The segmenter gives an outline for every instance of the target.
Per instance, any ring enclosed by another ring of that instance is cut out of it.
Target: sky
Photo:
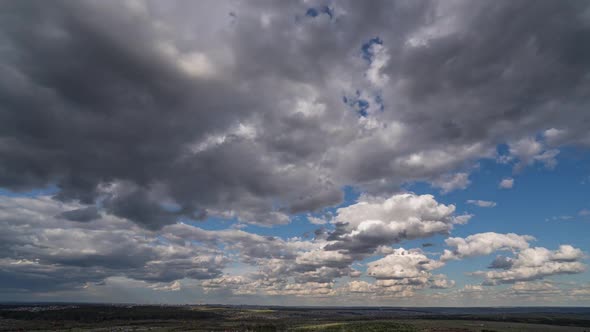
[[[4,301],[49,301],[147,303],[203,303],[285,305],[492,306],[521,305],[590,306],[590,273],[588,269],[590,214],[590,3],[586,1],[513,0],[479,1],[322,1],[152,0],[50,1],[25,0],[0,2],[0,299]]]

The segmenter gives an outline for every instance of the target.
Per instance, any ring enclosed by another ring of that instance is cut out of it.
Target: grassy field
[[[341,322],[301,326],[290,329],[292,331],[332,331],[337,332],[335,331],[365,332],[379,332],[384,331],[407,332],[415,332],[419,331],[413,326],[407,323],[403,323],[394,321],[384,321],[368,322]]]
[[[78,331],[83,332],[95,331],[143,331],[160,332],[183,331],[197,331],[201,332],[210,331],[282,331],[305,332],[384,332],[388,331],[393,332],[564,332],[568,331],[577,332],[590,332],[590,329],[581,327],[569,327],[521,323],[499,322],[466,321],[462,320],[454,321],[410,320],[412,321],[383,321],[373,322],[369,321],[325,323],[294,326],[280,326],[280,324],[264,323],[241,323],[235,322],[215,323],[183,322],[179,321],[169,322],[160,322],[148,321],[131,324],[127,322],[116,322],[88,325],[75,326],[77,324],[46,324],[34,322],[0,321],[0,331]]]
[[[81,306],[23,307],[0,307],[0,331],[150,331],[154,332],[173,331],[259,331],[312,332],[316,331],[369,332],[389,331],[396,332],[557,332],[565,331],[590,332],[590,317],[584,310],[575,312],[566,311],[524,312],[499,313],[493,309],[467,309],[450,313],[445,309],[416,309],[327,308],[317,308],[202,306],[133,306],[79,305]]]
[[[464,320],[411,320],[406,322],[413,326],[417,331],[440,332],[452,331],[471,332],[552,332],[564,332],[568,331],[577,332],[590,332],[590,328],[566,326],[560,326],[511,322],[476,321]]]

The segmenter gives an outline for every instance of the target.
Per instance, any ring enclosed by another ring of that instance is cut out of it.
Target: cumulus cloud
[[[502,270],[484,271],[477,271],[472,274],[485,278],[484,284],[488,285],[509,284],[522,281],[526,281],[542,279],[549,276],[564,274],[577,274],[585,271],[586,265],[579,261],[583,258],[582,251],[569,245],[562,245],[556,250],[551,250],[541,247],[527,248],[520,251],[515,258],[510,261],[510,265],[502,268]]]
[[[367,273],[368,275],[377,279],[419,279],[430,276],[429,271],[440,267],[445,264],[440,262],[434,261],[426,257],[420,250],[408,251],[401,248],[395,250],[393,253],[368,264]]]
[[[434,275],[430,272],[444,264],[428,258],[419,250],[393,249],[385,245],[402,241],[407,238],[428,237],[440,232],[438,227],[444,227],[446,232],[456,223],[464,222],[463,218],[454,215],[454,207],[438,204],[431,195],[399,194],[387,199],[365,197],[356,204],[338,210],[334,218],[336,229],[326,238],[321,237],[313,241],[286,240],[265,237],[236,230],[214,231],[204,231],[191,226],[178,224],[165,227],[167,239],[177,241],[189,239],[202,242],[222,242],[231,249],[239,251],[241,260],[258,267],[257,272],[240,278],[240,283],[231,291],[237,294],[254,292],[279,295],[305,295],[305,289],[313,289],[320,284],[324,286],[322,294],[342,293],[343,289],[332,289],[331,283],[342,277],[359,277],[361,272],[352,268],[352,264],[378,252],[387,255],[382,259],[369,264],[366,274],[379,280],[371,285],[374,292],[387,288],[387,293],[407,296],[415,290],[427,287],[438,288],[452,287],[455,283],[442,276]],[[365,234],[358,235],[368,220],[374,220],[382,218],[391,230],[380,235],[380,241],[369,241]],[[208,288],[216,288],[208,281],[203,283]],[[347,240],[350,236],[356,237],[353,243]],[[289,284],[299,285],[295,288],[287,288]]]
[[[445,205],[437,202],[432,195],[418,195],[407,193],[409,194],[398,194],[386,199],[380,198],[367,198],[347,207],[338,209],[334,221],[337,229],[328,238],[329,243],[325,247],[329,250],[344,250],[352,254],[370,254],[381,245],[396,243],[406,240],[429,237],[438,234],[448,234],[455,224],[462,223],[469,219],[468,215],[454,215],[455,205]]]
[[[355,294],[358,293],[375,297],[406,297],[413,296],[415,291],[423,289],[428,287],[434,289],[445,289],[454,287],[455,281],[447,279],[445,275],[439,274],[434,275],[432,271],[443,266],[444,263],[428,258],[420,249],[413,249],[407,250],[400,248],[382,258],[369,263],[367,269],[367,275],[377,280],[371,282],[360,280],[352,280],[338,291]]]
[[[403,285],[408,286],[406,290],[411,290],[423,288],[427,286],[431,288],[442,289],[454,287],[455,282],[452,280],[448,280],[444,274],[433,275],[431,271],[442,267],[445,263],[428,258],[420,249],[407,250],[400,248],[382,258],[368,264],[367,271],[367,275],[376,279],[375,286],[388,287],[397,286],[398,289],[404,290]]]
[[[414,295],[416,286],[412,285],[405,285],[394,282],[390,280],[381,280],[374,282],[360,281],[354,280],[339,289],[340,293],[351,295],[360,295],[364,297],[369,297],[373,299],[378,298],[406,298]]]
[[[471,235],[465,238],[451,237],[445,240],[446,245],[455,248],[452,250],[445,249],[441,259],[443,261],[481,255],[488,255],[498,250],[519,250],[529,248],[529,242],[534,240],[534,237],[527,235],[518,235],[513,233],[503,234],[492,232],[485,232]]]
[[[446,289],[455,287],[455,281],[453,280],[447,279],[446,275],[440,274],[438,274],[433,276],[432,280],[430,282],[430,288],[437,289]]]
[[[410,298],[426,288],[437,289],[453,288],[456,282],[433,272],[443,266],[449,251],[445,251],[440,260],[435,260],[419,249],[397,249],[381,246],[374,250],[385,256],[366,265],[366,274],[351,267],[366,255],[359,255],[349,250],[334,250],[326,239],[307,241],[295,238],[286,240],[249,233],[238,229],[208,230],[185,224],[168,225],[158,232],[143,229],[126,220],[104,216],[91,223],[71,221],[62,217],[63,212],[85,208],[81,205],[60,203],[46,196],[36,198],[14,197],[1,199],[0,222],[4,231],[0,247],[1,291],[16,291],[45,292],[59,290],[85,289],[89,285],[101,285],[114,276],[135,280],[148,289],[171,292],[181,290],[186,280],[197,280],[199,287],[212,296],[245,296],[348,297],[363,294],[371,298]],[[511,234],[481,233],[465,239],[450,238],[446,245],[458,247],[451,255],[456,259],[478,254],[488,254],[490,245],[494,250],[512,249],[520,251],[515,258],[498,257],[490,266],[495,271],[478,271],[473,275],[482,276],[488,285],[538,279],[548,276],[565,273],[577,273],[585,267],[579,262],[583,255],[579,249],[566,245],[552,252],[544,248],[527,248],[530,237]],[[231,261],[239,261],[253,267],[252,272],[230,275],[222,273]],[[374,280],[370,282],[363,280],[352,280],[342,283],[336,281],[346,277],[356,278],[364,274]],[[437,209],[425,209],[433,216],[436,210],[445,211],[449,208],[432,204]],[[220,246],[236,253],[233,257],[221,251]],[[421,209],[420,204],[410,199],[410,206]],[[19,227],[26,220],[28,228]],[[395,211],[401,212],[399,205]]]
[[[202,287],[208,290],[214,290],[217,281],[237,284],[230,291],[236,294],[302,295],[320,292],[325,295],[335,294],[332,285],[338,279],[344,277],[358,277],[363,273],[351,267],[355,263],[378,252],[387,256],[367,266],[367,274],[378,279],[374,286],[397,296],[407,296],[415,290],[427,287],[440,288],[452,287],[453,282],[434,275],[430,272],[443,264],[428,258],[419,250],[393,249],[387,246],[407,239],[426,238],[439,233],[448,233],[454,225],[465,221],[466,216],[456,216],[454,206],[441,205],[431,195],[399,194],[386,199],[366,197],[357,203],[337,211],[333,221],[337,228],[325,237],[319,237],[313,240],[287,239],[250,233],[239,229],[207,230],[181,223],[165,226],[157,232],[133,225],[129,220],[101,214],[94,222],[81,222],[67,215],[67,211],[84,211],[90,208],[78,203],[62,203],[46,195],[34,198],[20,197],[4,197],[1,201],[0,218],[4,231],[0,253],[6,257],[3,280],[12,287],[16,287],[19,273],[40,269],[39,277],[46,278],[51,274],[55,279],[65,272],[71,276],[58,282],[53,278],[51,284],[36,283],[40,287],[69,287],[100,282],[114,275],[147,282],[150,289],[166,291],[178,290],[181,279],[203,280]],[[234,260],[254,267],[256,272],[228,279],[221,276],[224,268]],[[373,233],[367,231],[376,219],[388,231]],[[28,228],[18,227],[23,222],[29,224]],[[237,253],[232,258],[227,251]],[[35,245],[28,243],[33,238]]]

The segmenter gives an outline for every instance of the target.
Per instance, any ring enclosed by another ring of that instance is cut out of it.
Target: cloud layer
[[[468,165],[480,158],[493,158],[496,143],[509,143],[510,149],[504,160],[515,160],[518,169],[537,161],[554,166],[557,145],[569,142],[584,144],[586,132],[580,124],[588,120],[585,94],[587,66],[583,39],[587,37],[586,3],[574,1],[568,3],[508,1],[475,4],[461,1],[445,4],[420,1],[413,3],[379,2],[369,5],[347,0],[330,5],[330,14],[304,15],[314,5],[265,2],[243,3],[230,1],[195,4],[170,3],[165,5],[149,1],[56,2],[48,6],[32,1],[3,4],[0,93],[2,97],[0,158],[5,161],[0,170],[0,186],[14,190],[25,190],[52,185],[59,187],[58,200],[96,203],[110,214],[130,219],[152,230],[174,222],[180,217],[203,218],[207,215],[232,216],[247,222],[262,224],[287,224],[289,214],[330,207],[342,201],[342,185],[355,185],[378,195],[408,181],[425,180],[447,192],[469,186]],[[71,218],[92,219],[90,211],[70,213]],[[170,202],[176,209],[165,209],[160,202]],[[503,179],[500,187],[509,188],[512,182]],[[530,138],[544,131],[541,140]]]
[[[479,292],[480,284],[450,293],[456,283],[438,269],[473,257],[501,253],[486,270],[470,271],[486,285],[513,284],[513,295],[549,288],[551,276],[583,273],[583,251],[566,243],[555,249],[531,247],[532,235],[487,232],[457,237],[450,234],[473,217],[442,199],[470,187],[481,160],[509,165],[513,177],[493,178],[493,187],[513,189],[517,176],[531,167],[555,168],[563,147],[588,147],[590,46],[589,3],[584,1],[368,1],[156,1],[23,1],[0,3],[0,253],[0,292],[39,293],[96,287],[115,280],[145,284],[154,291],[173,292],[190,283],[207,294],[313,297],[407,297],[438,290],[450,296]],[[303,216],[316,227],[305,237],[269,236],[255,227],[293,224]],[[445,239],[444,247],[433,253],[414,248],[414,242],[437,237]],[[406,192],[408,184],[427,183],[440,197]],[[480,207],[496,207],[494,199],[466,201]],[[198,226],[203,220],[220,222],[214,227]],[[356,202],[346,197],[347,191],[360,194]],[[250,230],[223,227],[225,221]]]

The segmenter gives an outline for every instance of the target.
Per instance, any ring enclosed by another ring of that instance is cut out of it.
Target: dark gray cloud
[[[88,282],[98,283],[111,275],[100,268],[86,268],[43,265],[33,262],[0,260],[0,280],[3,284],[0,288],[0,293],[27,293],[29,292],[40,293],[63,290],[73,290],[82,288]]]
[[[508,257],[501,256],[497,256],[492,262],[489,266],[488,268],[493,269],[508,269],[512,267],[513,263],[513,259]]]
[[[236,125],[250,113],[268,108],[261,98],[227,81],[228,77],[202,78],[183,71],[182,60],[161,50],[158,46],[178,47],[163,34],[158,32],[149,16],[136,13],[112,3],[77,3],[57,2],[49,6],[31,1],[15,4],[5,4],[1,23],[3,27],[2,42],[6,46],[2,58],[3,84],[0,92],[3,97],[1,158],[6,161],[0,171],[0,185],[15,190],[24,190],[56,183],[60,190],[56,197],[62,200],[79,200],[84,203],[92,203],[103,194],[101,186],[116,184],[116,192],[108,192],[104,206],[110,213],[135,220],[149,228],[157,228],[172,222],[179,216],[201,215],[205,209],[223,204],[267,212],[272,209],[267,200],[278,192],[283,181],[277,179],[298,176],[275,171],[271,161],[254,157],[266,153],[253,144],[230,138],[227,143],[198,155],[190,153],[191,147],[210,134]],[[162,208],[157,201],[170,198],[182,207],[179,211],[171,212]],[[340,200],[340,196],[332,194],[333,199],[323,199],[318,207]],[[244,197],[247,202],[240,204],[235,197]]]
[[[101,218],[97,208],[94,206],[83,208],[67,211],[61,213],[61,217],[68,220],[82,222],[87,222]]]
[[[39,292],[78,289],[89,283],[99,283],[110,277],[121,277],[150,282],[169,282],[185,278],[194,279],[211,279],[221,275],[223,268],[232,260],[219,250],[217,243],[212,242],[197,246],[184,241],[175,242],[161,240],[166,236],[138,227],[129,221],[109,216],[100,216],[92,222],[69,221],[64,215],[72,211],[84,211],[94,208],[58,202],[47,196],[34,198],[16,197],[0,199],[0,226],[3,230],[0,236],[0,291]],[[195,232],[207,233],[195,228]]]
[[[261,224],[287,223],[289,214],[317,210],[340,203],[344,184],[375,192],[389,191],[406,181],[424,180],[441,185],[441,179],[464,179],[444,191],[467,186],[469,165],[479,158],[494,156],[496,143],[519,141],[551,129],[540,144],[556,145],[586,140],[587,107],[588,37],[587,2],[577,1],[496,1],[492,3],[451,2],[370,2],[344,1],[333,4],[333,16],[308,17],[304,14],[310,5],[298,2],[269,2],[189,4],[148,2],[55,2],[22,1],[1,4],[0,107],[0,186],[16,191],[57,184],[57,199],[91,204],[101,200],[101,209],[155,230],[183,216],[198,219],[213,214]],[[557,150],[540,151],[538,156],[515,155],[513,160],[523,166],[535,159],[550,163]],[[366,101],[368,117],[361,117],[341,101],[344,95]],[[382,42],[368,61],[362,58],[361,46],[377,36]],[[173,202],[174,210],[161,205],[162,201]]]

